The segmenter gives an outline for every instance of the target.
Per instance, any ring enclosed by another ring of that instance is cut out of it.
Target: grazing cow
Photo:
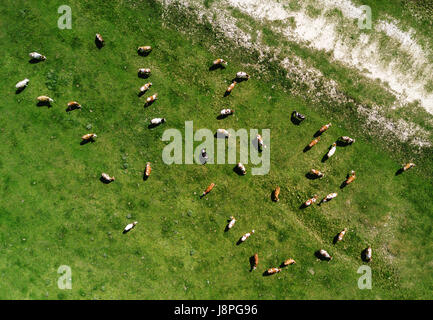
[[[151,166],[150,162],[148,162],[146,163],[145,172],[145,176],[147,179],[150,175],[151,171]]]
[[[323,197],[322,202],[327,202],[331,200],[336,197],[337,197],[338,194],[336,193],[332,193],[328,194],[324,199]]]
[[[102,36],[100,35],[102,34],[97,33],[95,37],[95,41],[98,47],[100,47],[104,46],[104,42],[105,42]]]
[[[345,143],[347,144],[351,144],[355,142],[355,139],[353,139],[347,136],[344,136],[340,137],[340,140]]]
[[[356,175],[354,170],[351,170],[350,175],[349,173],[348,177],[344,183],[346,185],[350,184],[351,183],[356,179]]]
[[[54,101],[53,99],[47,96],[38,96],[37,98],[38,102],[43,103],[50,103]]]
[[[148,83],[147,83],[144,85],[140,87],[140,93],[145,93],[152,85],[152,83],[150,82]]]
[[[404,165],[402,169],[404,171],[408,171],[406,170],[412,169],[410,168],[417,166],[413,163],[408,163]]]
[[[300,113],[295,110],[292,114],[293,114],[293,116],[302,121],[305,119],[305,115],[304,115]]]
[[[216,132],[217,137],[222,137],[227,138],[231,135],[230,134],[227,130],[223,129],[217,129],[217,134]]]
[[[232,93],[231,92],[237,83],[236,81],[233,81],[229,86],[226,91],[226,94]]]
[[[90,141],[97,137],[97,135],[93,133],[89,133],[89,134],[84,135],[81,137],[83,141]]]
[[[241,163],[239,162],[236,167],[239,172],[243,175],[247,174],[246,173],[246,169],[245,166]]]
[[[150,123],[152,124],[150,125],[158,125],[167,121],[166,120],[165,118],[153,118],[155,119],[151,119]]]
[[[23,80],[18,82],[15,87],[20,90],[25,88],[28,84],[29,82],[29,78],[28,80],[27,78]]]
[[[326,156],[328,158],[332,157],[335,153],[336,149],[336,143],[333,143],[331,147]]]
[[[115,180],[115,179],[114,175],[113,177],[111,177],[106,173],[102,173],[101,176],[102,179],[107,182],[111,182]]]
[[[255,230],[252,230],[252,231],[245,234],[241,237],[240,241],[243,242],[247,240],[245,239],[248,239],[254,232],[255,234]]]
[[[227,62],[224,60],[220,58],[213,61],[213,66],[215,67],[219,66],[223,67],[227,66],[228,62]]]
[[[365,249],[365,260],[368,262],[372,261],[372,250],[371,246],[367,246],[369,247]]]
[[[289,258],[290,259],[285,260],[283,264],[285,266],[292,265],[296,263],[297,262],[293,259]]]
[[[79,103],[75,101],[72,101],[67,104],[67,111],[71,111],[76,109],[80,109],[82,108],[80,104]]]
[[[152,47],[150,46],[139,46],[137,50],[138,54],[142,54],[141,55],[150,53],[152,51]]]
[[[323,126],[319,129],[319,133],[322,133],[326,131],[331,127],[331,123],[330,123],[328,124],[327,124]]]
[[[31,59],[35,60],[42,61],[46,60],[46,56],[43,55],[39,53],[35,52],[31,52],[30,54],[29,52],[29,57],[30,55]]]
[[[263,150],[261,149],[266,148],[266,144],[265,146],[263,139],[260,134],[257,134],[256,137],[258,143],[259,149],[259,150]]]
[[[222,109],[220,112],[221,115],[224,116],[231,115],[235,112],[234,111],[233,109]]]
[[[251,77],[245,72],[239,71],[241,72],[237,72],[236,77],[238,79],[243,79],[247,80]]]
[[[145,76],[149,76],[151,74],[151,70],[148,68],[140,68],[138,71],[138,75],[141,77]]]
[[[317,137],[317,138],[313,140],[309,143],[308,148],[312,148],[314,146],[320,141],[320,137]]]
[[[259,262],[258,254],[256,253],[255,252],[253,259],[254,259],[253,262],[253,270],[256,270],[257,267]]]
[[[236,221],[236,219],[232,216],[230,216],[230,220],[231,219],[228,224],[227,227],[227,229],[231,229],[234,225]]]
[[[277,273],[278,273],[282,270],[279,268],[271,268],[267,270],[267,274],[269,275]]]
[[[318,198],[317,194],[316,196],[315,194],[313,197],[307,200],[304,204],[305,207],[307,207],[316,202]]]
[[[319,178],[321,178],[325,175],[323,173],[318,170],[314,169],[311,169],[310,172],[310,174]]]
[[[272,199],[274,202],[278,202],[279,200],[280,188],[278,185],[274,191],[273,191],[272,195]]]
[[[158,94],[156,93],[151,96],[147,98],[146,99],[146,104],[148,104],[152,103],[158,99]]]
[[[128,224],[124,229],[123,233],[127,233],[128,232],[135,227],[138,222],[136,220],[135,222]]]
[[[202,197],[203,197],[209,193],[215,186],[215,184],[213,183],[211,183],[202,194],[201,198]]]
[[[344,236],[345,236],[346,232],[347,232],[347,228],[344,228],[338,235],[336,239],[337,242],[342,241]]]
[[[329,261],[330,260],[332,260],[332,258],[327,251],[326,251],[322,249],[320,249],[319,252],[320,257]]]

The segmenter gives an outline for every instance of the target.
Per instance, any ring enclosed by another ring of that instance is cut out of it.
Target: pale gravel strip
[[[363,34],[357,50],[353,50],[344,44],[335,33],[335,25],[330,24],[326,25],[326,19],[322,17],[315,19],[309,17],[301,11],[289,13],[280,3],[262,0],[222,0],[208,8],[193,0],[159,0],[166,6],[175,3],[180,3],[183,7],[197,9],[200,19],[207,19],[227,37],[242,47],[249,49],[253,48],[260,51],[262,58],[276,48],[270,48],[262,43],[253,43],[251,35],[245,32],[236,26],[236,20],[227,9],[227,5],[231,5],[257,19],[278,20],[293,16],[300,23],[296,33],[298,37],[294,39],[302,43],[305,39],[314,41],[314,45],[321,49],[329,48],[329,43],[333,43],[338,48],[333,55],[342,59],[347,56],[347,62],[355,61],[359,67],[369,67],[374,75],[384,71],[379,65],[378,58],[374,55],[376,43],[371,41],[369,36]],[[319,101],[319,97],[326,96],[338,103],[355,102],[348,98],[339,90],[338,85],[334,80],[326,79],[320,71],[308,65],[298,57],[284,58],[280,63],[288,71],[290,75],[306,84],[309,89],[309,93]],[[369,123],[376,123],[378,129],[391,134],[403,142],[410,142],[419,147],[430,146],[429,133],[418,126],[401,119],[397,121],[390,120],[380,114],[380,106],[373,106],[373,111],[365,106],[358,104],[357,108],[358,112],[366,117]],[[408,99],[405,90],[406,86],[399,86],[400,82],[392,80],[392,64],[385,73],[386,77],[391,76],[391,81],[387,78],[389,84],[399,99]],[[319,80],[323,83],[322,92],[318,92],[315,85]],[[353,15],[358,16],[358,12],[349,6],[341,11],[351,11]],[[340,4],[348,5],[348,1],[340,0]],[[373,62],[369,64],[364,63],[366,58]],[[258,61],[258,66],[263,61]]]

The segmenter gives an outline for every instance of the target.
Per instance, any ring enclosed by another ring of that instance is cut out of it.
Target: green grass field
[[[238,51],[229,41],[216,48],[214,30],[209,26],[198,26],[189,34],[179,31],[175,24],[194,25],[194,18],[180,13],[177,19],[165,24],[160,4],[152,1],[68,1],[72,11],[72,30],[61,30],[57,28],[58,8],[64,1],[5,1],[0,8],[0,49],[2,55],[0,86],[0,131],[3,139],[0,152],[0,299],[429,299],[433,283],[433,228],[431,168],[431,149],[412,157],[410,147],[381,140],[358,128],[358,122],[349,108],[337,113],[339,106],[312,105],[306,97],[288,95],[286,75],[270,62],[273,76],[263,76],[247,64],[256,61],[255,52]],[[194,128],[271,129],[271,170],[266,176],[252,176],[249,163],[246,176],[235,175],[232,165],[165,165],[160,155],[167,142],[160,141],[164,130],[170,128],[184,129],[185,121],[194,121]],[[357,269],[362,265],[361,252],[368,244],[373,248],[372,290],[359,290]],[[356,144],[338,148],[335,156],[323,164],[320,160],[334,140],[343,135],[356,137]],[[321,197],[336,191],[339,196],[331,202],[301,210],[298,206],[315,193]],[[59,290],[57,268],[66,264],[72,268],[72,290]],[[152,68],[151,89],[141,98],[137,97],[138,88],[147,81],[137,77],[137,68]],[[251,79],[238,85],[227,98],[222,95],[238,70],[244,70],[251,74]],[[317,129],[329,122],[333,123],[318,145],[306,153],[302,151]],[[262,272],[292,257],[298,262],[273,276],[263,277]],[[225,70],[208,71],[210,64],[219,56],[230,62]],[[292,124],[289,114],[294,110],[306,114],[307,118],[299,127]],[[35,106],[38,95],[48,95],[55,100],[51,108]],[[338,187],[352,168],[357,172],[357,180],[342,190]],[[32,50],[47,55],[47,61],[31,65],[28,55]],[[304,176],[313,167],[325,172],[325,178],[312,181]],[[334,257],[330,262],[319,261],[313,253],[322,247]],[[401,164],[410,161],[417,163],[417,167],[401,175],[395,175]],[[97,142],[80,145],[81,136],[89,132],[98,134]],[[215,119],[222,108],[235,108],[236,114],[223,120]],[[13,86],[25,77],[30,79],[29,86],[18,95]],[[149,119],[165,116],[167,123],[148,130]],[[249,257],[258,252],[260,259],[258,269],[250,273]],[[159,98],[151,107],[143,108],[145,96],[158,92]],[[65,113],[66,104],[73,100],[81,102],[83,109]],[[117,181],[107,185],[98,180],[103,171],[115,176]],[[349,230],[344,240],[336,245],[332,243],[334,236],[346,226]],[[135,52],[140,45],[151,45],[154,49],[146,58]],[[252,228],[257,232],[243,244],[236,246],[237,239]],[[102,33],[106,45],[100,51],[94,44],[95,33]],[[269,197],[276,185],[281,187],[280,201],[274,204]],[[233,214],[238,221],[230,232],[224,232],[227,220]],[[147,161],[152,162],[152,175],[143,182],[143,171]],[[216,183],[214,190],[202,200],[198,196],[212,182]],[[133,221],[139,221],[134,230],[124,235],[122,229]]]

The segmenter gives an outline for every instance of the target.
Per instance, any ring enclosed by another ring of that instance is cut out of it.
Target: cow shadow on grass
[[[316,180],[322,178],[318,176],[313,174],[310,172],[309,172],[305,174],[305,177],[310,180]]]
[[[100,49],[104,46],[104,43],[100,41],[99,41],[96,37],[94,41],[97,48]]]
[[[144,104],[144,108],[150,107],[156,100],[151,100],[153,101],[147,102]]]
[[[339,234],[336,234],[333,239],[333,243],[334,245],[338,243],[338,238]]]
[[[395,176],[401,175],[404,171],[403,168],[398,169],[395,173]]]
[[[51,108],[52,106],[50,102],[38,101],[40,102],[37,102],[36,106],[40,107],[44,107]]]
[[[312,148],[308,145],[304,147],[303,152],[305,153],[311,149]]]
[[[209,71],[213,71],[219,69],[225,69],[225,68],[224,66],[220,64],[215,64],[217,65],[212,65],[209,67]]]
[[[249,258],[250,268],[250,272],[252,272],[252,271],[256,269],[254,269],[255,263],[255,259],[254,255]]]
[[[138,55],[145,57],[150,56],[148,55],[152,52],[151,51],[141,52],[142,51],[137,51]]]
[[[150,77],[150,74],[141,74],[139,71],[138,73],[138,77],[144,79],[146,79]]]
[[[218,120],[222,120],[228,117],[230,115],[223,115],[221,114],[217,116],[216,119]]]
[[[96,141],[92,138],[87,140],[82,140],[80,143],[80,145],[85,145],[89,143],[93,143]]]
[[[322,135],[323,132],[319,131],[321,130],[317,130],[314,134],[313,136],[316,138]]]
[[[111,181],[105,179],[101,176],[99,180],[103,183],[105,184],[109,184],[113,181]]]
[[[148,125],[148,129],[152,129],[157,127],[161,125],[163,123],[153,124],[152,123]]]
[[[367,262],[367,263],[371,261],[372,260],[367,259],[367,252],[368,248],[364,248],[366,249],[362,250],[361,254],[360,257],[361,255],[361,259],[363,262]]]
[[[234,172],[239,176],[244,176],[245,174],[244,175],[242,171],[237,165],[233,168],[233,172]]]
[[[21,88],[17,88],[15,92],[15,94],[19,94],[27,87],[23,87]]]
[[[243,243],[242,238],[241,236],[236,243],[237,247],[238,246]]]
[[[29,61],[30,64],[36,64],[42,62],[43,62],[43,60],[35,59],[36,58],[31,58]]]

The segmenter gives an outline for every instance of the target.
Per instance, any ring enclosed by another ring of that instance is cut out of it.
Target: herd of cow
[[[343,136],[333,143],[324,158],[325,160],[333,156],[336,151],[337,144],[350,145],[356,140],[346,136]],[[250,78],[248,74],[244,72],[238,72],[235,78],[226,90],[224,96],[229,95],[237,84]],[[323,126],[317,131],[313,140],[305,147],[304,152],[308,151],[320,141],[320,136],[331,127],[331,123]],[[290,258],[283,262],[280,267],[274,267],[265,271],[265,274],[269,275],[280,272],[284,266],[295,264],[295,260]],[[55,101],[48,96],[42,95],[37,97],[38,105],[49,105]],[[222,59],[216,59],[213,63],[210,69],[225,68],[228,63]],[[331,260],[332,256],[326,251],[321,249],[316,252],[316,256],[322,260]],[[45,56],[33,51],[30,55],[31,61],[35,62],[47,60]],[[69,112],[77,109],[81,109],[81,105],[77,101],[72,101],[67,104],[66,112]],[[363,259],[367,262],[372,261],[372,250],[370,245],[362,253]],[[16,89],[18,93],[25,89],[29,83],[29,79],[26,78],[16,84]],[[147,56],[152,50],[152,46],[142,46],[137,49],[139,55]],[[343,182],[343,186],[351,184],[356,178],[355,171],[352,170],[347,176],[346,180]],[[148,78],[151,74],[151,69],[140,68],[137,75],[141,78]],[[306,208],[317,202],[318,196],[316,194],[302,204],[301,208]],[[250,258],[251,270],[256,270],[259,260],[257,252]],[[93,140],[98,136],[94,133],[88,133],[81,137],[83,144]],[[329,193],[317,204],[320,205],[337,197],[338,193]],[[153,84],[149,82],[140,87],[138,95],[143,96]],[[101,180],[105,183],[111,183],[116,179],[105,173],[101,173]],[[321,178],[325,175],[317,169],[311,169],[309,175],[314,178]],[[271,199],[275,202],[279,202],[280,187],[277,187],[273,190]],[[100,50],[104,45],[104,40],[100,34],[96,34],[95,43]],[[155,118],[150,121],[150,126],[156,126],[165,122],[166,118]],[[158,94],[156,93],[146,98],[146,106],[148,106],[158,99]],[[292,116],[299,123],[305,119],[305,116],[294,110]],[[344,236],[348,230],[345,228],[335,236],[335,242],[342,241]],[[205,197],[215,187],[215,183],[211,183],[200,196],[200,198]],[[246,241],[256,230],[246,233],[239,239],[238,244]],[[144,174],[145,179],[149,178],[151,171],[151,167],[150,162],[147,162]],[[244,175],[247,173],[245,167],[242,163],[238,163],[236,167],[237,171]],[[136,226],[137,220],[124,227],[123,233],[127,233]],[[406,171],[415,166],[415,163],[406,163],[399,171],[400,173]],[[257,139],[259,151],[266,147],[261,136],[257,135]],[[234,226],[236,219],[231,216],[226,227],[227,232]],[[217,129],[217,136],[228,137],[229,135],[228,131],[224,129]],[[229,109],[224,109],[219,113],[223,116],[227,116],[233,114],[235,110]],[[206,151],[204,148],[201,152],[203,158],[207,159]]]

